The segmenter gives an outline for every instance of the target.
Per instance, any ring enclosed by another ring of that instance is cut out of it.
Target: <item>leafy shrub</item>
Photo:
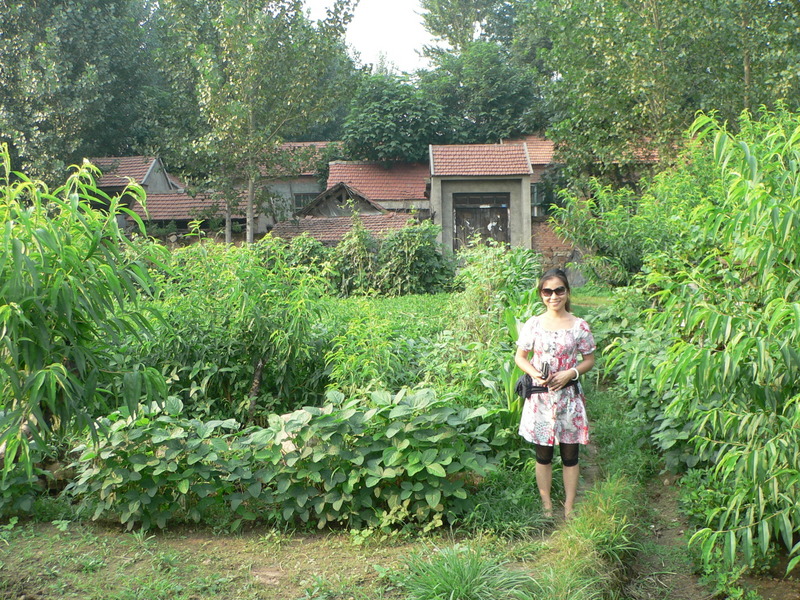
[[[143,310],[138,300],[153,290],[144,260],[132,260],[122,250],[130,244],[117,222],[119,215],[129,215],[143,231],[139,217],[122,205],[120,197],[109,197],[94,186],[94,171],[88,165],[77,169],[63,186],[51,191],[43,184],[11,171],[7,143],[0,147],[0,212],[3,231],[0,250],[0,373],[0,445],[4,444],[4,473],[8,473],[18,460],[26,464],[30,475],[31,458],[27,430],[41,447],[54,429],[93,430],[94,416],[124,402],[135,408],[144,389],[157,399],[164,391],[163,377],[155,369],[143,368],[133,359],[124,371],[110,372],[110,354],[129,336],[152,332],[153,315]],[[127,191],[144,204],[144,191],[132,185]]]
[[[644,192],[638,192],[628,188],[615,189],[601,184],[598,180],[590,180],[588,189],[580,191],[568,190],[561,191],[561,206],[552,206],[556,233],[587,251],[582,260],[595,280],[616,286],[629,285],[642,269],[646,256],[658,252],[680,252],[680,247],[691,236],[687,221],[694,210],[718,199],[722,194],[723,185],[715,171],[711,154],[706,147],[690,142],[683,150],[676,167],[664,171],[642,185]]]
[[[288,259],[288,264],[296,267],[300,266],[314,269],[321,270],[327,261],[329,261],[332,253],[331,249],[327,248],[319,241],[305,233],[292,239],[289,244]]]
[[[34,467],[29,474],[22,469],[18,469],[0,479],[0,516],[4,517],[10,515],[30,512],[37,498],[43,492],[39,477],[46,475],[41,469]]]
[[[466,488],[472,473],[483,475],[491,465],[493,449],[485,435],[491,424],[481,422],[485,409],[468,409],[437,399],[431,391],[371,394],[370,402],[360,398],[345,402],[342,394],[330,393],[335,403],[270,418],[270,427],[237,431],[234,420],[205,422],[179,417],[180,400],[169,399],[164,413],[155,405],[142,410],[138,419],[121,410],[109,418],[110,435],[96,448],[86,448],[77,463],[78,477],[69,489],[96,518],[114,516],[127,526],[162,527],[174,519],[202,519],[229,513],[236,528],[243,520],[316,523],[319,528],[333,523],[386,528],[412,523],[429,529],[466,512],[473,505]]]
[[[347,232],[341,242],[337,245],[332,257],[333,267],[336,279],[335,287],[342,296],[369,293],[375,289],[375,275],[377,268],[376,264],[378,243],[364,226],[358,215],[353,213],[351,229]]]
[[[164,269],[158,275],[161,294],[157,306],[163,317],[156,335],[131,339],[120,361],[130,354],[139,354],[146,364],[159,367],[168,378],[171,394],[180,396],[190,414],[203,418],[234,418],[244,422],[263,421],[272,409],[285,410],[303,402],[317,402],[324,385],[324,370],[314,355],[318,352],[313,329],[321,314],[319,299],[326,286],[321,276],[291,266],[283,243],[268,236],[253,245],[243,248],[213,243],[199,243],[174,251]]]
[[[453,259],[436,240],[442,228],[429,221],[424,221],[414,225],[407,226],[386,236],[381,243],[377,258],[378,268],[376,276],[376,287],[384,294],[392,296],[411,294],[434,294],[451,290],[455,273],[455,264]]]
[[[731,564],[740,557],[749,564],[775,544],[782,544],[790,554],[789,569],[800,563],[800,546],[794,542],[800,530],[800,515],[794,501],[800,485],[798,445],[800,358],[798,351],[800,331],[800,238],[793,233],[800,216],[800,175],[795,157],[800,153],[800,117],[779,109],[775,114],[763,112],[759,121],[743,115],[740,132],[734,136],[712,119],[701,115],[692,129],[709,148],[717,165],[720,197],[702,205],[689,215],[686,240],[677,251],[648,257],[645,282],[653,304],[641,313],[641,325],[661,341],[666,351],[641,346],[628,348],[619,359],[627,362],[630,377],[639,381],[646,372],[657,397],[670,400],[663,408],[664,417],[673,420],[672,435],[684,435],[698,465],[713,467],[714,476],[731,492],[694,538],[707,562],[719,552]]]
[[[469,247],[459,251],[458,258],[462,265],[456,276],[456,283],[462,290],[456,300],[456,314],[459,318],[458,328],[485,341],[496,338],[505,339],[512,333],[506,327],[523,314],[531,314],[537,301],[536,288],[541,273],[541,265],[538,255],[531,250],[519,247],[508,247],[493,240],[474,239]]]

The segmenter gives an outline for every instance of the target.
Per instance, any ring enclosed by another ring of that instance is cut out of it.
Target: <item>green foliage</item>
[[[352,227],[337,246],[333,258],[333,268],[337,278],[336,287],[341,295],[346,296],[357,293],[365,294],[373,290],[375,274],[378,243],[364,226],[358,215],[354,213],[352,219]]]
[[[365,79],[353,97],[350,112],[345,123],[343,140],[346,151],[351,158],[384,161],[427,162],[429,144],[436,143],[441,137],[442,122],[444,117],[442,107],[419,89],[402,78],[391,75],[374,75]]]
[[[150,77],[148,70],[151,63],[149,46],[145,43],[146,3],[127,0],[43,0],[35,3],[4,2],[0,7],[3,34],[0,38],[0,89],[0,141],[9,143],[15,158],[15,166],[30,175],[52,182],[61,182],[68,165],[89,156],[114,155],[130,151],[131,145],[141,141],[140,125],[146,118],[144,114]]]
[[[330,384],[349,395],[360,389],[399,389],[402,385],[399,380],[404,377],[409,385],[413,385],[416,380],[408,355],[400,351],[408,339],[403,333],[403,324],[381,315],[375,307],[367,300],[361,300],[356,303],[339,333],[331,341],[330,347],[325,356],[325,362],[330,368]]]
[[[525,128],[538,130],[544,126],[542,103],[531,67],[520,61],[514,61],[512,52],[495,43],[481,40],[468,43],[459,54],[447,52],[438,55],[436,68],[420,75],[419,89],[443,107],[444,121],[447,125],[445,143],[457,144],[478,143],[497,143],[502,139],[519,135]]]
[[[403,583],[410,600],[445,600],[457,598],[461,600],[509,600],[527,597],[535,588],[533,581],[529,575],[517,572],[504,566],[504,562],[494,556],[489,556],[478,547],[453,546],[440,549],[429,560],[415,554],[408,561],[408,573]]]
[[[303,234],[292,239],[289,244],[289,250],[287,259],[290,266],[299,267],[301,266],[312,270],[317,269],[322,269],[324,264],[330,259],[331,253],[330,249],[326,248],[321,242],[304,232]]]
[[[222,0],[211,7],[181,3],[177,21],[188,38],[196,90],[197,107],[206,123],[206,130],[195,143],[213,167],[212,175],[218,189],[242,188],[242,178],[245,185],[246,242],[254,242],[256,207],[267,213],[272,205],[269,183],[294,171],[296,164],[278,147],[282,137],[318,118],[322,119],[333,100],[337,83],[328,70],[339,66],[343,55],[341,41],[349,15],[350,1],[336,2],[323,22],[313,23],[307,18],[302,2],[294,0],[263,0],[256,2],[241,0]],[[227,201],[235,207],[242,198],[230,197]]]
[[[505,540],[523,539],[538,535],[552,521],[543,516],[540,497],[535,477],[535,463],[532,459],[523,469],[513,470],[505,468],[494,471],[483,480],[474,495],[475,508],[464,519],[463,526],[466,530],[478,532],[489,532]],[[558,485],[559,478],[558,473],[553,481]]]
[[[319,299],[327,285],[319,275],[292,266],[288,251],[282,242],[267,236],[252,246],[238,247],[212,243],[198,243],[174,251],[159,278],[160,298],[157,305],[163,316],[156,334],[145,339],[141,344],[130,343],[146,364],[159,367],[168,378],[170,393],[180,396],[190,414],[203,418],[235,418],[243,422],[262,421],[273,408],[287,409],[309,398],[315,400],[321,392],[323,371],[314,355],[318,350],[312,330],[322,314]]]
[[[455,274],[455,264],[452,257],[436,240],[442,228],[427,220],[417,224],[405,227],[388,235],[381,242],[377,258],[378,268],[376,276],[376,284],[381,293],[388,295],[423,294],[427,293],[434,294],[450,290]]]
[[[627,188],[616,189],[602,184],[596,179],[590,180],[585,190],[579,192],[567,190],[561,192],[560,205],[551,207],[556,232],[576,246],[588,250],[583,263],[596,281],[616,286],[630,285],[641,270],[646,256],[659,252],[679,252],[691,239],[691,229],[686,226],[692,212],[717,200],[723,192],[723,183],[717,174],[709,148],[690,142],[681,153],[677,167],[666,169],[643,185],[644,191],[640,193]]]
[[[391,296],[410,294],[435,294],[451,289],[454,277],[455,266],[452,257],[436,240],[441,228],[428,221],[412,224],[387,235],[378,241],[367,231],[358,215],[353,213],[353,226],[338,245],[328,253],[330,270],[328,274],[336,288],[343,297],[358,294],[380,294]]]
[[[4,517],[10,514],[30,513],[36,499],[41,493],[39,478],[44,472],[35,467],[30,474],[22,470],[18,470],[5,476],[0,482],[0,516]]]
[[[127,214],[141,224],[137,216],[120,204],[120,197],[110,198],[94,187],[91,167],[77,168],[64,185],[51,191],[45,184],[11,172],[7,145],[0,148],[1,175],[0,218],[3,230],[0,255],[0,323],[1,341],[0,360],[0,443],[5,443],[5,475],[18,460],[26,464],[30,474],[30,452],[27,431],[41,448],[54,430],[95,430],[94,416],[123,402],[134,409],[145,393],[155,400],[164,396],[164,380],[156,370],[142,366],[134,356],[125,369],[116,369],[112,355],[128,337],[140,338],[152,330],[153,313],[139,304],[139,297],[150,293],[153,286],[144,261],[149,257],[128,255],[123,250],[130,245],[117,223],[118,215]],[[131,187],[127,190],[144,203],[143,189]],[[158,259],[157,251],[151,247],[150,257]]]
[[[533,251],[519,247],[508,247],[493,240],[476,241],[458,253],[458,259],[464,264],[457,274],[456,283],[464,288],[459,301],[461,305],[459,312],[462,316],[463,328],[484,335],[483,339],[490,339],[494,331],[500,331],[499,322],[506,318],[505,309],[511,308],[518,317],[529,316],[540,304],[536,289],[541,270],[539,258]]]
[[[674,145],[698,110],[719,111],[720,118],[733,123],[741,111],[763,105],[774,106],[782,98],[795,103],[800,82],[793,66],[799,43],[791,24],[799,17],[797,4],[782,2],[752,3],[663,1],[644,5],[586,0],[564,3],[541,1],[520,4],[515,40],[519,51],[527,53],[532,61],[543,63],[543,91],[553,115],[548,133],[557,144],[570,174],[593,173],[630,181],[636,181],[643,171],[642,158],[657,148],[661,159],[674,156]]]
[[[800,562],[800,546],[793,541],[800,529],[800,518],[795,501],[800,483],[798,447],[798,390],[800,317],[798,263],[800,238],[793,234],[800,210],[800,178],[796,158],[800,152],[800,118],[781,109],[774,113],[762,112],[759,122],[744,115],[736,137],[707,116],[699,117],[693,130],[712,148],[726,195],[697,208],[690,216],[690,240],[675,254],[651,256],[645,283],[651,293],[652,307],[641,314],[642,327],[662,338],[667,352],[641,347],[622,348],[614,361],[625,360],[627,376],[634,382],[649,381],[658,397],[670,400],[662,412],[673,421],[674,441],[684,437],[696,461],[708,461],[721,488],[730,490],[721,509],[708,516],[705,527],[693,537],[707,562],[718,550],[729,564],[740,558],[749,565],[774,544],[782,544],[791,555],[790,568]]]
[[[384,528],[413,524],[428,530],[465,513],[473,504],[467,491],[467,478],[473,473],[483,476],[490,466],[493,449],[485,435],[491,424],[481,422],[485,409],[468,409],[437,399],[431,391],[374,393],[368,401],[360,398],[343,402],[343,395],[331,392],[330,398],[337,402],[320,408],[308,408],[280,417],[270,417],[270,427],[237,431],[234,420],[204,422],[179,417],[181,402],[172,397],[163,412],[155,406],[143,408],[138,418],[128,416],[125,409],[111,416],[110,435],[95,448],[85,449],[77,464],[79,476],[69,489],[96,518],[115,515],[125,526],[162,527],[174,519],[217,519],[229,513],[234,529],[243,521],[261,519],[276,523],[314,523],[321,528],[336,523]]]

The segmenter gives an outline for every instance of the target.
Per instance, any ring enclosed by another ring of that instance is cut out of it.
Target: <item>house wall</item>
[[[567,264],[580,262],[581,252],[557,235],[550,224],[546,219],[535,219],[532,224],[531,248],[541,255],[543,270],[554,268],[566,268]],[[572,285],[582,285],[585,279],[578,271],[568,271]]]
[[[307,177],[275,182],[270,184],[270,188],[272,192],[289,200],[293,199],[295,194],[313,194],[317,195],[323,191],[323,186],[317,181],[316,177]]]
[[[166,173],[160,163],[160,161],[156,161],[155,165],[142,181],[142,187],[149,193],[153,193],[154,194],[175,192],[175,187],[170,182]]]
[[[421,212],[430,212],[430,201],[427,199],[405,200],[386,200],[381,199],[376,200],[382,207],[388,210],[401,211],[407,212],[415,209]]]
[[[442,227],[441,242],[445,247],[453,248],[454,226],[453,193],[508,193],[510,197],[509,212],[509,224],[510,242],[512,246],[531,247],[531,235],[530,176],[511,178],[481,179],[431,177],[431,204],[434,222]]]

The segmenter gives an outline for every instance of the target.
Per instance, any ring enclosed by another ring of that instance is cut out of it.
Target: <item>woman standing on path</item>
[[[548,387],[547,391],[530,395],[524,402],[519,433],[525,440],[534,444],[536,453],[536,476],[545,515],[552,516],[551,487],[554,446],[559,443],[565,492],[564,513],[568,519],[573,510],[579,475],[579,445],[589,443],[588,422],[585,409],[585,397],[577,380],[594,366],[595,343],[587,322],[570,313],[570,287],[565,273],[560,269],[553,269],[546,272],[539,281],[538,290],[547,311],[527,321],[521,330],[515,360],[517,366],[532,377],[534,385]]]

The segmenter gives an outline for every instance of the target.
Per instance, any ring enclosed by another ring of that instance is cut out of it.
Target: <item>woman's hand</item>
[[[553,374],[548,378],[547,386],[552,391],[557,391],[565,387],[575,376],[575,369],[570,369],[565,371],[559,371]]]

